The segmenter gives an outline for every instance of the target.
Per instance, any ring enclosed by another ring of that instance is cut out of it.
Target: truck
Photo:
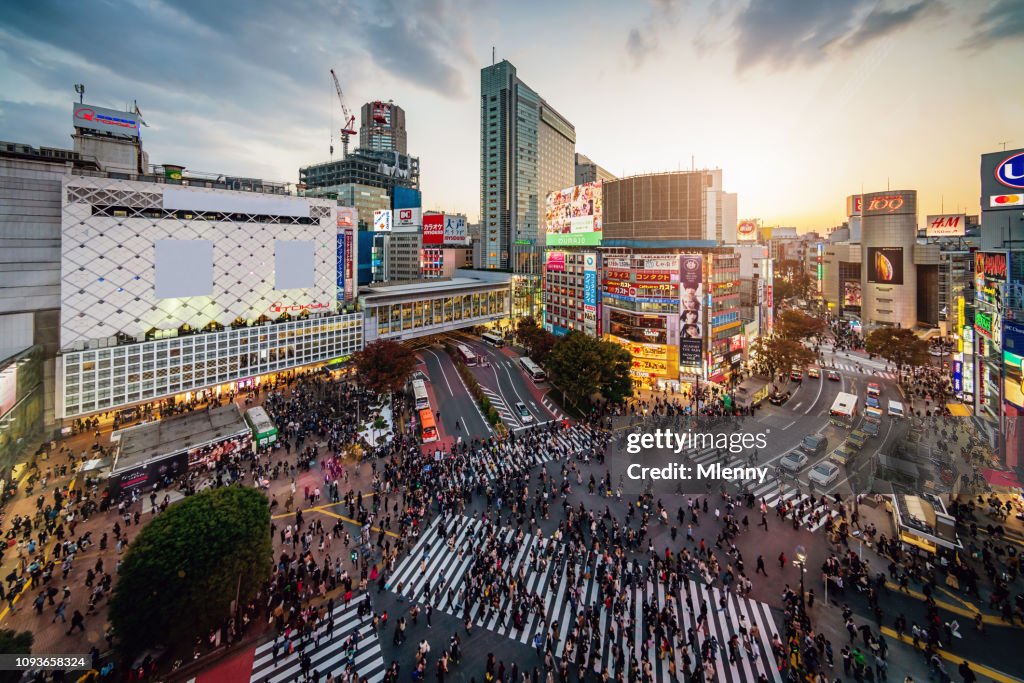
[[[857,400],[857,395],[846,392],[839,392],[830,410],[830,422],[840,427],[848,429],[852,427],[853,419],[856,412]]]

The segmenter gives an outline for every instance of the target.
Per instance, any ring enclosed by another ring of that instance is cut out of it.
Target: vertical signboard
[[[353,236],[358,220],[357,208],[338,206],[336,217],[337,234],[336,253],[336,301],[351,300],[354,290],[354,273],[353,262],[355,258]]]
[[[422,235],[422,241],[424,245],[439,245],[445,242],[444,228],[445,218],[444,214],[431,214],[423,216],[422,221],[423,226]]]
[[[680,308],[681,312],[680,331],[680,340],[687,339],[703,340],[703,255],[685,254],[680,257]]]
[[[375,232],[392,232],[392,214],[391,210],[375,210],[374,215],[373,224]]]
[[[598,315],[598,292],[597,253],[584,253],[584,265],[583,296],[585,329],[588,334],[596,335]]]
[[[356,227],[350,227],[345,229],[345,268],[346,274],[344,287],[346,300],[351,300],[354,298],[356,285],[355,264],[356,260]]]

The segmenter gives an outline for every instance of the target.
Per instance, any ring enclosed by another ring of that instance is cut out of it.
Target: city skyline
[[[286,10],[269,2],[242,6],[148,3],[102,7],[44,3],[9,8],[1,22],[0,138],[36,145],[68,147],[74,83],[86,83],[86,102],[118,109],[136,100],[147,123],[142,135],[152,162],[295,182],[300,166],[327,160],[331,126],[340,128],[341,116],[327,70],[336,68],[352,112],[369,100],[391,99],[408,112],[408,151],[422,160],[425,206],[465,212],[474,223],[479,210],[479,70],[491,62],[491,46],[577,128],[577,150],[619,176],[695,167],[722,168],[725,189],[739,193],[739,216],[759,217],[768,225],[795,225],[802,231],[831,227],[843,219],[845,195],[891,188],[919,190],[919,217],[945,209],[978,213],[978,164],[981,153],[1024,146],[1024,139],[1011,139],[1024,114],[1024,100],[999,89],[1001,65],[1024,60],[1024,5],[1008,0],[963,5],[939,1],[802,3],[791,0],[756,5],[662,0],[625,7],[616,4],[548,6],[530,2],[511,8],[484,1],[427,0],[414,3],[355,3]],[[334,132],[335,159],[341,146]]]

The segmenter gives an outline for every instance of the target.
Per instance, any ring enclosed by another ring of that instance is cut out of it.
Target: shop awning
[[[1021,488],[1022,484],[1013,471],[997,470],[987,468],[982,470],[983,477],[990,486],[1000,486],[1008,488]]]
[[[971,415],[970,410],[963,403],[947,403],[946,407],[952,417],[970,417]]]

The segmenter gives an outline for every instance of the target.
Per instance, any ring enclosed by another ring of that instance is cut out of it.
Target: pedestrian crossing
[[[564,419],[564,415],[561,411],[556,404],[555,404],[545,395],[542,402],[552,415],[554,415],[555,419]]]
[[[480,385],[481,390],[488,399],[490,403],[496,410],[505,424],[517,426],[521,424],[517,416],[511,410],[503,398],[497,393],[484,385]]]
[[[318,647],[313,639],[307,640],[304,649],[298,636],[293,636],[294,652],[288,653],[288,641],[282,636],[278,641],[270,641],[256,647],[250,683],[283,683],[301,680],[301,654],[306,651],[310,656],[310,673],[317,671],[322,681],[332,672],[336,679],[342,678],[350,661],[349,637],[358,631],[359,639],[352,663],[361,680],[371,683],[379,683],[384,680],[386,670],[378,635],[373,628],[370,614],[361,618],[357,613],[358,601],[346,605],[338,605],[332,614],[334,624],[333,635],[328,635],[323,625]],[[275,658],[275,642],[279,645]]]
[[[769,509],[774,509],[782,500],[795,508],[811,499],[809,492],[804,492],[778,478],[769,475],[764,482],[745,489],[753,494],[758,505],[763,498]],[[840,512],[835,508],[834,501],[830,496],[821,497],[820,493],[815,495],[818,501],[813,508],[807,509],[801,517],[800,524],[813,532],[823,527],[829,518],[836,518]],[[749,465],[747,460],[732,454],[719,457],[715,448],[705,448],[690,456],[694,464],[705,465],[712,462],[721,461],[724,467],[745,467]]]
[[[683,673],[682,649],[674,647],[663,653],[649,636],[643,620],[644,605],[652,605],[658,610],[667,609],[682,635],[695,628],[701,642],[714,638],[718,645],[714,665],[717,682],[755,681],[762,672],[774,683],[782,683],[770,641],[778,631],[768,605],[697,581],[685,581],[674,594],[665,583],[641,579],[620,590],[632,598],[628,615],[632,621],[617,619],[600,594],[600,583],[577,565],[574,575],[581,578],[570,586],[570,564],[548,559],[550,544],[562,550],[563,545],[530,534],[520,541],[515,552],[503,565],[507,576],[516,576],[526,595],[538,596],[542,609],[532,609],[518,626],[510,616],[515,612],[507,595],[500,596],[499,605],[484,607],[478,601],[469,608],[468,616],[474,624],[524,644],[532,644],[536,635],[544,637],[555,627],[553,640],[548,641],[557,658],[573,656],[567,649],[573,626],[589,608],[597,613],[600,667],[616,677],[620,651],[628,667],[630,653],[640,662],[645,651],[654,668],[655,680],[670,680],[670,660],[679,676]],[[442,519],[435,519],[389,578],[389,589],[415,602],[430,602],[435,608],[463,619],[467,616],[460,595],[475,557],[465,549],[475,547],[484,529],[483,521],[457,515],[446,523],[449,534],[455,534],[451,542],[442,535]],[[741,648],[741,657],[731,664],[726,644],[744,626],[752,636],[750,649]],[[498,532],[506,544],[516,539],[516,531],[507,527]],[[706,609],[704,621],[697,612]],[[554,557],[560,557],[563,551],[554,550]],[[690,652],[695,662],[701,655]]]
[[[500,476],[520,476],[523,471],[537,465],[541,465],[554,460],[576,457],[593,447],[592,438],[574,428],[559,430],[553,434],[542,432],[543,445],[539,448],[527,442],[528,437],[517,438],[515,442],[506,441],[494,446],[477,449],[470,454],[471,464],[482,469],[490,481]]]
[[[869,378],[873,377],[894,380],[899,379],[898,374],[894,372],[878,370],[866,365],[858,365],[853,363],[835,362],[837,363],[821,366],[823,376],[829,370],[837,370],[855,374],[862,374]]]

